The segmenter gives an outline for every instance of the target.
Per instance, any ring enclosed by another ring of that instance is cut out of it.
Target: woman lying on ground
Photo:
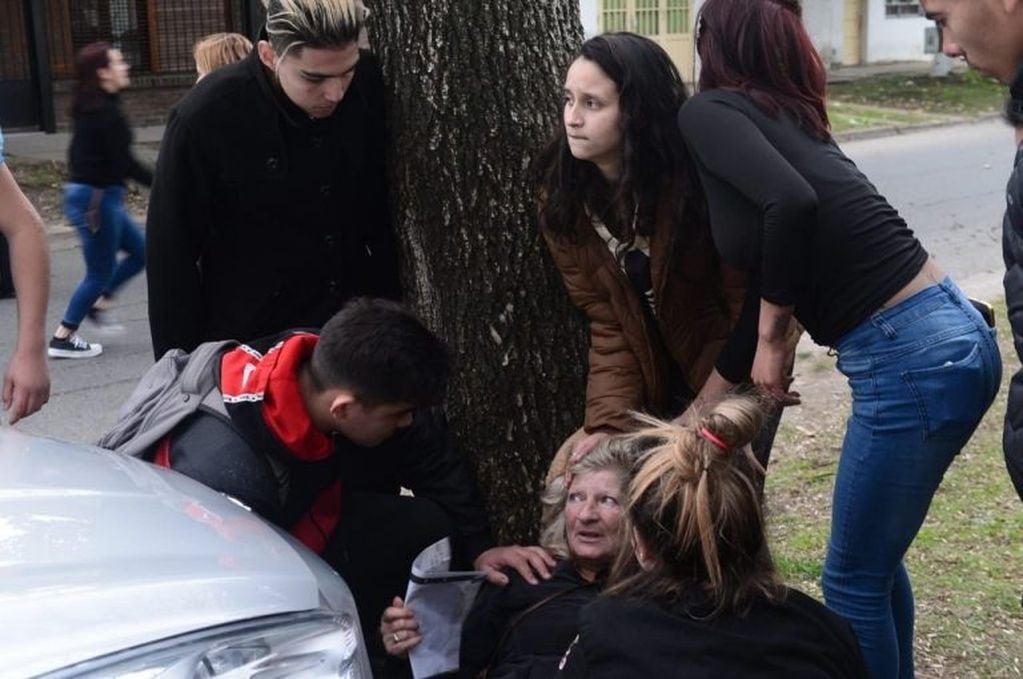
[[[506,571],[510,581],[505,587],[484,584],[465,622],[462,632],[459,677],[471,679],[486,669],[488,679],[553,677],[559,660],[577,632],[577,618],[580,607],[596,598],[612,561],[622,546],[624,533],[622,522],[625,489],[642,450],[635,442],[616,437],[600,441],[590,453],[570,469],[569,473],[554,480],[544,493],[544,527],[541,544],[560,560],[550,579],[530,585],[514,571]],[[402,657],[422,640],[414,617],[398,598],[384,612],[380,629],[385,647],[390,654]]]
[[[825,104],[825,69],[802,24],[797,0],[707,0],[699,12],[697,47],[701,59],[700,90],[679,113],[679,126],[699,170],[707,198],[714,241],[723,259],[751,276],[749,303],[718,362],[719,371],[745,374],[782,404],[790,401],[784,330],[794,316],[819,345],[831,347],[838,356],[837,367],[850,381],[853,404],[835,482],[830,543],[822,576],[826,603],[853,624],[872,673],[878,677],[913,677],[913,596],[903,557],[920,528],[944,472],[972,434],[1000,385],[1001,362],[993,333],[956,284],[942,272],[898,214],[831,139]],[[713,377],[707,385],[728,387]]]
[[[628,446],[651,449],[628,488],[626,508],[634,550],[623,552],[612,571],[606,594],[581,610],[578,636],[562,664],[561,677],[623,678],[782,677],[867,677],[865,665],[849,625],[818,602],[779,583],[766,541],[760,486],[763,471],[749,448],[763,421],[761,406],[751,397],[732,397],[710,408],[703,417],[688,412],[689,427],[649,420],[649,426],[627,437]]]

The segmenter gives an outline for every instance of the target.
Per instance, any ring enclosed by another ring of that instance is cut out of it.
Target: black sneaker
[[[52,337],[49,343],[48,352],[49,357],[54,358],[68,358],[72,359],[89,358],[97,356],[101,354],[103,349],[101,344],[95,343],[90,343],[81,338],[77,333],[73,333],[66,338],[61,339],[56,337]]]

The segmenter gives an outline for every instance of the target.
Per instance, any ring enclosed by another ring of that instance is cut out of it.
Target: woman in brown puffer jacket
[[[564,89],[564,122],[538,161],[541,202],[539,211],[541,230],[574,303],[586,313],[591,327],[585,425],[564,447],[587,450],[601,434],[629,429],[631,409],[669,418],[682,413],[707,380],[740,310],[744,295],[745,276],[722,265],[711,240],[702,192],[674,120],[687,95],[684,83],[667,54],[651,40],[631,33],[611,33],[588,39],[567,73]],[[725,376],[730,382],[745,382],[747,375]]]

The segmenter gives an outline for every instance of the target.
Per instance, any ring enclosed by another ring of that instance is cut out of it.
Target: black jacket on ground
[[[119,96],[115,94],[104,94],[96,103],[96,107],[87,111],[77,112],[73,115],[73,131],[68,153],[70,182],[101,188],[124,184],[125,179],[130,178],[143,185],[150,186],[153,180],[152,172],[135,158],[131,149],[133,134],[129,124],[121,110]]]
[[[147,272],[149,287],[149,316],[156,357],[174,347],[191,350],[202,341],[231,338],[246,341],[296,327],[320,327],[353,295],[400,297],[396,250],[387,205],[383,79],[375,57],[363,50],[350,88],[332,116],[313,121],[279,92],[254,50],[249,58],[208,75],[172,109],[163,139],[147,219]]]
[[[489,667],[488,679],[546,679],[554,675],[559,661],[578,632],[578,615],[581,608],[596,598],[603,583],[585,581],[569,561],[562,561],[557,565],[550,579],[531,586],[512,568],[505,571],[509,578],[508,586],[499,587],[485,582],[464,624],[461,640],[459,678],[472,679],[483,669]],[[531,606],[555,594],[559,595],[523,617],[509,630],[509,623]],[[498,648],[507,629],[508,633]]]
[[[1008,316],[1017,354],[1023,357],[1023,145],[1017,149],[1013,170],[1006,189],[1007,207],[1003,221],[1003,255],[1006,267],[1004,285]],[[1003,450],[1009,474],[1019,496],[1023,499],[1023,368],[1013,375],[1009,387],[1003,434]]]
[[[796,590],[788,590],[786,598],[776,605],[760,600],[744,615],[727,614],[710,619],[702,618],[709,611],[695,599],[663,605],[653,601],[602,596],[580,612],[578,641],[573,644],[559,678],[613,678],[708,679],[726,677],[829,678],[867,678],[867,670],[857,641],[849,625],[821,604]]]

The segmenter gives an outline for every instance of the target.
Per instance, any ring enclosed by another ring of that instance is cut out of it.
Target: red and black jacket
[[[454,539],[456,552],[468,563],[493,544],[483,505],[464,460],[451,444],[443,414],[438,410],[417,411],[414,423],[375,448],[363,448],[337,433],[330,436],[316,429],[306,411],[297,385],[300,368],[310,357],[319,336],[305,332],[289,332],[228,350],[220,361],[218,381],[229,418],[203,410],[179,425],[158,447],[153,461],[181,472],[214,489],[230,495],[283,528],[320,554],[343,516],[344,494],[354,492],[397,494],[403,487],[439,505],[450,517],[456,532]]]

